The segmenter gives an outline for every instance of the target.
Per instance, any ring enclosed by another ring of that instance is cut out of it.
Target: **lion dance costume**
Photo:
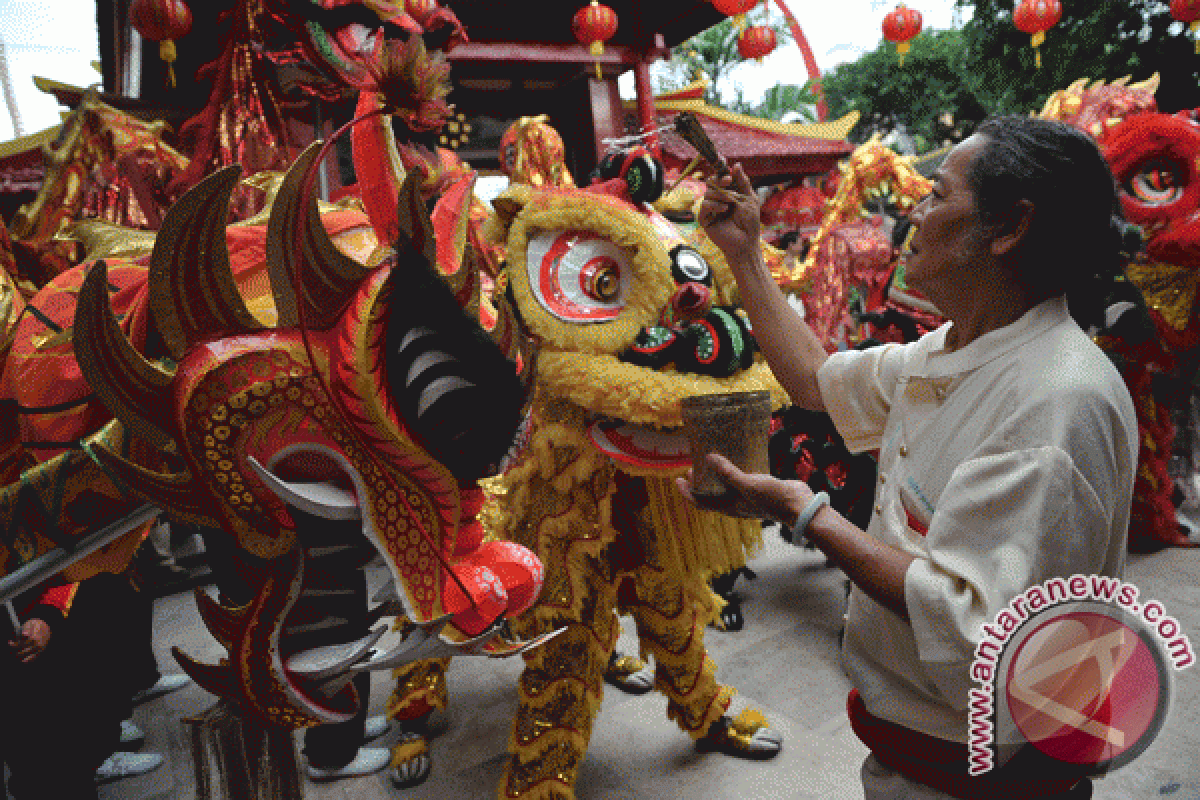
[[[529,656],[519,684],[520,702],[509,743],[512,756],[499,793],[506,798],[570,798],[602,694],[603,676],[619,633],[614,608],[632,613],[644,653],[655,656],[655,686],[668,697],[668,715],[696,740],[708,736],[721,749],[750,754],[777,751],[780,742],[754,711],[731,721],[724,716],[734,691],[717,683],[703,641],[704,629],[718,610],[706,577],[743,566],[746,551],[760,545],[760,525],[695,510],[679,495],[671,480],[691,466],[688,447],[678,434],[683,396],[769,388],[781,400],[782,392],[755,351],[744,316],[729,303],[734,281],[724,263],[709,263],[657,212],[631,199],[662,167],[642,151],[614,161],[617,177],[583,190],[513,188],[496,200],[498,230],[508,244],[508,294],[540,350],[534,373],[535,395],[527,443],[502,480],[496,529],[506,538],[533,549],[547,567],[544,591],[533,609],[513,622],[519,632],[567,630]]]

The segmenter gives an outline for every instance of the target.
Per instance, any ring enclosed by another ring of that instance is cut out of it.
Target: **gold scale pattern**
[[[429,544],[412,523],[399,493],[420,519],[422,527],[438,542],[441,524],[427,496],[401,473],[384,473],[375,460],[369,457],[325,395],[306,358],[290,350],[275,349],[268,352],[250,352],[231,358],[207,375],[188,402],[193,448],[211,479],[211,485],[237,521],[268,531],[278,526],[255,496],[239,467],[238,443],[268,415],[288,407],[298,411],[301,422],[318,426],[334,441],[368,484],[376,531],[420,612],[431,617],[439,611],[440,584],[436,580],[441,567]]]

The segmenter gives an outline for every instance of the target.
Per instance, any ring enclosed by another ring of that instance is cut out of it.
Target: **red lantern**
[[[901,2],[892,12],[885,16],[882,27],[884,37],[889,41],[896,43],[901,66],[903,66],[904,58],[910,47],[910,41],[919,34],[922,29],[922,15],[918,10],[908,8]]]
[[[1040,69],[1041,65],[1040,45],[1045,41],[1045,32],[1060,21],[1062,14],[1062,8],[1060,0],[1023,0],[1014,12],[1014,23],[1018,29],[1031,35],[1031,44],[1035,51],[1035,66]]]
[[[716,9],[727,16],[733,17],[735,26],[738,30],[742,30],[745,26],[745,15],[757,5],[760,0],[712,0],[712,3]]]
[[[189,8],[180,0],[134,0],[130,8],[130,22],[140,35],[149,40],[158,41],[160,58],[167,63],[170,87],[174,87],[176,83],[172,65],[176,58],[175,40],[187,35],[192,25],[192,15]]]
[[[768,26],[756,25],[747,28],[739,34],[737,42],[738,51],[744,59],[755,58],[760,61],[765,56],[773,52],[777,44],[775,32]]]
[[[591,0],[590,5],[578,11],[573,17],[572,28],[575,36],[579,43],[588,46],[592,55],[598,57],[604,53],[604,43],[614,35],[618,26],[617,16],[611,8],[598,2],[598,0]],[[602,78],[599,62],[595,63],[597,80]]]
[[[405,0],[405,8],[408,14],[422,27],[426,27],[430,18],[439,8],[438,0]]]
[[[1200,29],[1200,0],[1173,0],[1170,4],[1170,12],[1173,18],[1188,25],[1194,36]],[[1200,55],[1200,37],[1195,42],[1195,52]]]

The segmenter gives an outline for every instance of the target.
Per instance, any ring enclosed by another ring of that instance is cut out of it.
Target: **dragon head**
[[[507,248],[507,293],[539,350],[534,383],[545,396],[566,400],[585,411],[593,444],[627,467],[647,469],[676,469],[691,463],[687,441],[675,431],[682,423],[680,402],[683,396],[777,388],[765,363],[755,359],[756,347],[746,318],[735,304],[736,285],[718,250],[705,239],[690,240],[650,205],[662,191],[662,164],[641,148],[613,153],[601,164],[600,181],[585,189],[515,186],[496,199],[495,235],[504,237]]]
[[[215,173],[184,196],[167,214],[151,255],[149,295],[155,322],[170,357],[151,362],[123,338],[107,298],[105,265],[98,261],[84,280],[77,315],[76,355],[88,381],[125,428],[165,453],[174,471],[153,471],[99,445],[94,456],[115,479],[179,519],[224,529],[235,538],[258,595],[240,607],[222,606],[198,591],[199,608],[211,632],[230,652],[229,664],[209,667],[176,653],[181,664],[204,686],[245,712],[281,725],[302,726],[343,721],[361,702],[345,679],[352,670],[387,668],[399,662],[460,649],[504,656],[521,647],[495,638],[503,617],[524,610],[540,591],[541,565],[530,551],[509,543],[482,543],[482,530],[474,518],[483,501],[475,479],[493,473],[516,436],[527,391],[508,356],[478,324],[477,285],[469,255],[461,256],[450,274],[438,264],[438,245],[415,178],[402,186],[396,245],[360,263],[336,249],[320,221],[312,191],[318,147],[314,145],[296,161],[276,195],[267,234],[267,256],[278,321],[268,328],[246,306],[233,280],[223,242],[228,199],[237,179],[237,167]],[[290,508],[331,519],[360,519],[362,532],[388,562],[405,616],[418,628],[388,655],[371,651],[382,630],[333,654],[289,653],[279,645],[284,623],[304,586],[304,555]],[[502,318],[495,333],[513,330]]]
[[[1120,187],[1122,208],[1128,220],[1144,228],[1148,255],[1156,261],[1193,268],[1200,267],[1200,160],[1200,109],[1173,114],[1145,113],[1129,116],[1111,129],[1103,140],[1103,148]]]

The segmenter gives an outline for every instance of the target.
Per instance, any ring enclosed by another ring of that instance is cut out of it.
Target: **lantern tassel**
[[[899,66],[903,68],[906,54],[910,48],[910,42],[905,41],[897,43],[897,51],[899,55]]]
[[[168,81],[170,88],[176,88],[176,80],[173,68],[173,63],[176,59],[177,53],[174,41],[170,39],[166,39],[159,43],[159,51],[160,59],[164,61],[167,65],[168,73]]]
[[[1035,52],[1035,68],[1040,69],[1042,65],[1042,61],[1039,47],[1045,42],[1046,36],[1045,31],[1039,31],[1032,35],[1031,40],[1032,46]]]
[[[1195,19],[1190,24],[1190,30],[1194,37],[1200,32],[1200,19]],[[1195,54],[1200,55],[1200,38],[1195,38]]]
[[[598,57],[604,54],[604,42],[599,40],[591,42],[589,46],[590,53],[595,57]],[[598,60],[594,64],[597,80],[602,80],[601,66]]]

